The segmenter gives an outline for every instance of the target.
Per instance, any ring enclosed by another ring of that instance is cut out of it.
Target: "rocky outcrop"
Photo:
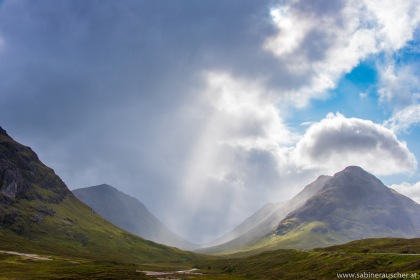
[[[0,162],[0,199],[5,202],[9,202],[18,196],[26,192],[30,187],[25,183],[23,178],[19,170],[15,165],[11,163],[1,159]]]

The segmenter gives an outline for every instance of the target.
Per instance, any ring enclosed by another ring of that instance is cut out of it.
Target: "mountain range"
[[[290,200],[274,207],[270,204],[258,211],[230,233],[219,239],[225,243],[212,242],[212,246],[200,250],[200,252],[221,254],[251,251],[261,251],[282,248],[309,249],[343,243],[354,240],[378,237],[420,237],[420,205],[407,197],[386,186],[376,177],[357,166],[350,166],[332,176],[321,176]],[[269,214],[261,217],[261,212]]]
[[[52,169],[44,165],[30,148],[16,142],[0,127],[0,241],[3,249],[42,252],[78,256],[91,256],[95,254],[105,258],[109,257],[136,262],[192,260],[196,255],[146,240],[136,235],[160,242],[183,248],[193,248],[194,244],[189,243],[172,232],[150,213],[144,205],[136,199],[122,193],[107,184],[76,190],[74,195]],[[203,245],[199,252],[218,254],[256,252],[281,248],[308,249],[327,246],[365,238],[392,237],[412,238],[420,236],[420,205],[412,200],[385,186],[379,179],[357,166],[350,166],[332,176],[320,176],[289,201],[268,204],[252,215],[228,234],[212,242]],[[85,201],[89,206],[80,201],[78,197]],[[133,233],[125,231],[116,226],[123,228]]]
[[[189,250],[195,248],[197,245],[190,243],[172,231],[167,227],[146,208],[146,206],[137,199],[126,194],[107,184],[100,185],[84,188],[76,189],[72,191],[75,196],[83,202],[90,206],[94,211],[115,225],[125,230],[148,240],[167,245]]]

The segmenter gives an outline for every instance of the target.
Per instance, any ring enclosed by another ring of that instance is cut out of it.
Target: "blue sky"
[[[349,165],[359,165],[380,178],[388,185],[420,202],[419,140],[420,134],[420,83],[419,44],[420,0],[409,0],[401,2],[368,0],[310,1],[297,0],[155,1],[98,1],[0,0],[0,125],[17,140],[33,148],[47,165],[51,166],[71,189],[107,183],[140,200],[172,229],[194,242],[208,241],[228,231],[266,203],[288,199],[321,174],[331,175]]]

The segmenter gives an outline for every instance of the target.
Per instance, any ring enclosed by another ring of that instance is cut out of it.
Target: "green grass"
[[[333,251],[342,251],[352,253],[386,253],[409,254],[420,254],[420,238],[407,239],[397,238],[374,238],[370,239],[366,239],[349,242],[345,244],[333,246],[325,248],[319,248],[314,250],[318,251],[322,251],[326,252]]]
[[[367,253],[349,252],[347,247],[342,247],[338,246],[333,248],[328,248],[325,250],[299,251],[295,250],[278,250],[244,258],[225,259],[221,259],[203,263],[197,265],[200,269],[224,274],[244,276],[248,279],[337,279],[337,273],[361,273],[365,272],[378,273],[416,273],[420,279],[420,257],[413,255],[387,254]],[[385,246],[380,249],[385,253],[387,244],[391,244],[386,240],[379,239],[371,241],[374,248],[373,243],[377,243],[378,247]],[[356,249],[354,244],[350,245],[357,251],[363,250],[363,247]],[[412,241],[404,240],[407,245]]]
[[[101,256],[92,254],[87,256],[79,257],[57,254],[49,255],[53,260],[35,260],[21,256],[9,255],[0,253],[0,279],[150,279],[138,271],[176,271],[193,267],[197,267],[203,275],[182,276],[182,279],[238,279],[336,279],[337,273],[360,273],[364,272],[377,273],[416,273],[420,276],[420,257],[417,255],[401,254],[401,252],[407,252],[406,248],[413,248],[409,253],[417,253],[420,247],[420,239],[386,239],[372,239],[357,241],[342,245],[308,251],[290,250],[284,250],[271,251],[249,257],[239,258],[198,258],[180,263],[172,262],[152,262],[137,263],[127,262],[127,259],[118,259],[118,256],[109,256],[105,259]]]
[[[0,254],[0,279],[149,279],[143,273],[136,272],[137,268],[135,265],[115,262],[86,261],[82,260],[73,261],[69,259],[58,259],[47,261],[34,260],[22,257]]]

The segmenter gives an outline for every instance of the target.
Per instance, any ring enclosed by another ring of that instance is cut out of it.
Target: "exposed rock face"
[[[21,194],[25,193],[30,187],[25,183],[23,178],[17,167],[13,164],[4,160],[0,160],[0,196],[3,201],[7,202]]]

